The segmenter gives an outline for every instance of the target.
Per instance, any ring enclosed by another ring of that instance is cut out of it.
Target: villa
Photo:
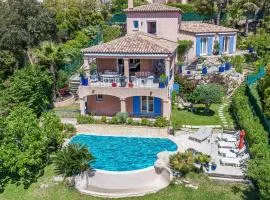
[[[194,60],[199,57],[205,55],[212,55],[215,41],[219,41],[220,50],[219,54],[229,53],[230,54],[234,53],[236,48],[236,30],[229,28],[202,23],[182,23],[182,13],[180,9],[162,4],[156,3],[133,7],[133,0],[128,0],[128,7],[125,11],[127,18],[127,35],[109,42],[87,48],[82,50],[84,57],[84,67],[93,71],[88,81],[79,87],[80,108],[82,116],[89,113],[94,115],[105,116],[112,116],[119,112],[126,112],[132,117],[148,117],[153,118],[161,116],[169,119],[171,114],[171,95],[174,89],[174,75],[176,71],[178,40],[192,40],[194,44],[192,48],[188,51],[189,58]],[[96,66],[95,70],[91,69],[92,65],[88,64],[95,60]]]

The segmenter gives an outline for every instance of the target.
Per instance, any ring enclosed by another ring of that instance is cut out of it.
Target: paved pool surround
[[[86,172],[82,175],[75,176],[75,186],[78,191],[83,194],[99,197],[108,198],[117,198],[137,196],[142,196],[147,194],[154,193],[160,190],[165,188],[169,185],[173,178],[171,170],[168,167],[169,157],[172,152],[164,151],[166,152],[159,152],[157,155],[157,159],[153,166],[142,169],[129,171],[111,171],[96,169]]]
[[[95,170],[87,172],[86,173],[75,178],[75,186],[78,191],[83,194],[99,197],[108,198],[117,198],[137,196],[142,196],[147,194],[154,193],[160,190],[165,188],[169,185],[173,178],[171,170],[167,168],[163,158],[159,158],[156,163],[156,166],[150,167],[144,169],[131,171],[121,172],[116,172],[100,170]]]

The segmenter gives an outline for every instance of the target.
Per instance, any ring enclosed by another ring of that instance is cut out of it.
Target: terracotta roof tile
[[[189,22],[191,23],[183,22],[180,27],[180,30],[183,31],[194,33],[221,33],[234,32],[238,32],[238,30],[236,29],[220,26],[215,25],[207,23],[195,23]]]
[[[170,54],[174,52],[178,46],[177,43],[160,38],[152,35],[140,32],[136,32],[138,33],[127,35],[125,36],[106,43],[87,48],[82,50],[83,53],[97,53],[113,54],[117,53],[136,54]]]
[[[153,4],[148,4],[135,7],[131,9],[126,9],[123,11],[128,12],[180,12],[182,11],[178,8],[174,8],[176,7],[169,6],[159,3],[151,3]]]

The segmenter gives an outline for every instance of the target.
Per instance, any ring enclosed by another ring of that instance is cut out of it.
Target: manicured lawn
[[[178,127],[182,125],[192,125],[196,126],[201,125],[222,125],[221,121],[218,115],[218,111],[220,104],[214,104],[210,106],[211,112],[209,113],[205,113],[204,110],[204,105],[200,104],[197,104],[193,107],[197,109],[196,110],[195,112],[192,112],[188,110],[180,110],[175,107],[173,108],[172,115],[172,123],[174,127]]]
[[[232,199],[230,200],[251,199],[257,199],[254,192],[247,185],[237,184],[220,183],[212,181],[203,175],[191,174],[190,177],[193,182],[199,183],[199,188],[196,190],[182,186],[176,185],[172,185],[165,189],[155,194],[147,195],[143,197],[125,198],[126,200],[130,199],[131,200],[186,200],[184,199],[193,200],[225,200]],[[20,186],[8,185],[5,190],[4,193],[0,194],[0,199],[7,200],[34,200],[38,199],[47,200],[98,200],[101,198],[92,197],[79,194],[76,190],[68,187],[63,184],[56,184],[52,182],[52,176],[54,175],[53,166],[48,166],[45,171],[45,174],[39,179],[37,183],[32,184],[29,189],[24,189]],[[40,184],[47,184],[50,186],[46,189],[40,189]]]
[[[79,116],[80,110],[79,104],[75,103],[69,106],[59,108],[55,108],[53,109],[58,116],[60,117],[67,118],[71,118],[69,117],[76,118],[78,114]]]
[[[195,110],[196,111],[192,112],[186,109],[184,110],[180,110],[175,107],[173,107],[172,116],[171,120],[174,127],[177,128],[181,127],[183,125],[191,125],[195,126],[206,125],[219,125],[223,126],[221,119],[220,119],[218,111],[221,104],[212,104],[210,108],[211,111],[207,114],[204,110],[204,105],[202,104],[197,104],[194,106]],[[231,115],[229,111],[229,105],[224,107],[224,116],[226,119],[228,123],[228,128],[233,128],[233,120]]]

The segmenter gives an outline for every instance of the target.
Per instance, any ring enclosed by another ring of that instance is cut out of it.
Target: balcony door
[[[201,55],[207,55],[208,47],[208,38],[206,37],[202,37],[201,40]]]
[[[228,36],[224,37],[223,44],[223,53],[228,54],[229,52],[230,38],[231,37]]]

